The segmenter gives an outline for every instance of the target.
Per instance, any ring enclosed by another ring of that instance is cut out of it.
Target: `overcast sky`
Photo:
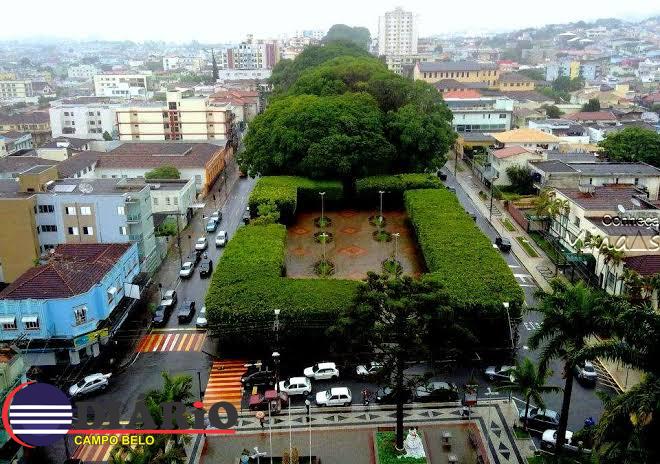
[[[238,42],[251,32],[258,38],[275,38],[305,29],[328,29],[332,24],[342,23],[369,27],[373,35],[377,33],[378,16],[398,5],[417,14],[419,18],[419,31],[421,36],[454,32],[471,31],[475,32],[509,30],[524,27],[610,17],[625,19],[640,19],[660,13],[660,2],[656,0],[508,0],[504,2],[492,0],[412,0],[404,1],[376,0],[251,0],[247,1],[219,0],[158,1],[154,0],[114,0],[105,3],[86,0],[67,0],[56,2],[41,0],[32,0],[27,3],[5,0],[0,2],[0,17],[4,18],[0,27],[0,39],[13,39],[46,36],[81,39],[157,40],[215,42]]]

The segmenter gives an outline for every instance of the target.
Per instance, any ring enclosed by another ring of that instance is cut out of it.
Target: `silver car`
[[[592,362],[586,361],[582,364],[576,365],[574,369],[577,379],[582,382],[591,384],[595,384],[597,380],[598,374]]]
[[[69,395],[73,398],[79,397],[96,392],[104,390],[108,387],[110,378],[112,374],[110,373],[107,374],[97,373],[85,377],[69,388]]]

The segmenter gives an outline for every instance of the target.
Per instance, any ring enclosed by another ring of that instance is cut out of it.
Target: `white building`
[[[273,70],[267,69],[221,69],[220,68],[218,82],[238,80],[257,80],[264,81],[270,78]]]
[[[529,128],[541,130],[546,133],[554,135],[560,138],[561,142],[575,144],[586,144],[590,143],[590,138],[589,134],[585,128],[574,121],[563,119],[546,119],[535,121],[531,120],[527,123]]]
[[[417,53],[417,44],[418,34],[415,14],[411,12],[405,11],[399,7],[392,11],[386,12],[383,16],[379,17],[378,52],[379,55],[404,55]]]
[[[180,60],[178,56],[171,56],[167,57],[163,57],[162,62],[164,72],[165,71],[170,71],[174,70],[179,69],[180,65],[179,64]]]
[[[148,84],[148,74],[98,74],[93,77],[95,95],[101,97],[143,98],[149,97]]]
[[[482,96],[475,92],[445,92],[443,96],[446,103],[453,115],[452,125],[457,132],[499,132],[511,130],[512,125],[513,101],[506,97],[498,97]]]
[[[32,81],[28,80],[0,80],[0,99],[18,99],[32,97],[34,96]]]
[[[76,98],[53,101],[49,110],[52,137],[71,136],[85,139],[102,140],[105,132],[111,135],[115,132],[116,109],[120,106],[119,103],[106,98],[92,97],[80,97]]]
[[[91,80],[100,71],[93,65],[85,64],[81,64],[76,66],[70,66],[68,69],[68,77],[72,79],[82,79]]]

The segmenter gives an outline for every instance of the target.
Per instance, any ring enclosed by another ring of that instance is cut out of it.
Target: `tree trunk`
[[[565,386],[563,396],[560,420],[558,426],[555,453],[558,455],[562,454],[564,450],[563,446],[565,442],[565,437],[567,428],[568,416],[574,379],[572,370],[568,363],[564,363]]]
[[[527,430],[528,426],[528,416],[530,401],[530,395],[527,395],[526,400],[525,409],[525,413],[524,417],[525,419],[523,422],[524,430]]]
[[[403,395],[404,387],[404,365],[402,357],[400,355],[397,357],[396,380],[396,396],[397,400],[396,407],[396,448],[400,450],[403,449],[404,422],[404,393]]]

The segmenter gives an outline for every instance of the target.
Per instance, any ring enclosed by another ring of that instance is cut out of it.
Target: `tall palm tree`
[[[539,301],[536,310],[542,313],[544,318],[538,330],[530,337],[529,344],[532,349],[542,347],[539,365],[539,370],[543,372],[547,370],[550,361],[555,358],[562,361],[565,381],[560,419],[558,427],[556,453],[562,453],[564,444],[573,385],[573,370],[576,365],[589,359],[585,353],[590,344],[594,344],[593,337],[614,326],[608,299],[599,295],[581,281],[575,284],[556,279],[550,282],[552,293],[538,292],[537,297]],[[596,346],[601,348],[600,342],[596,342]]]
[[[118,445],[112,450],[108,464],[183,464],[186,460],[185,452],[179,446],[175,446],[168,437],[163,435],[155,437],[153,445],[139,445],[134,447],[129,445]]]
[[[529,358],[525,358],[517,363],[515,367],[511,372],[511,382],[502,385],[501,390],[513,392],[518,392],[524,396],[525,402],[525,413],[524,418],[528,417],[530,402],[533,400],[536,405],[541,408],[545,408],[543,393],[555,393],[563,390],[559,387],[544,384],[551,372],[538,370],[536,366]],[[527,427],[527,420],[524,423],[525,430]]]
[[[155,423],[160,428],[163,422],[161,404],[168,402],[178,402],[189,403],[193,396],[191,391],[193,382],[192,377],[188,375],[177,375],[173,376],[164,370],[161,374],[163,378],[163,388],[153,390],[146,394],[145,400],[146,404]]]
[[[610,245],[601,247],[601,252],[604,258],[604,266],[606,266],[607,273],[605,279],[604,285],[604,289],[607,289],[612,267],[615,269],[623,262],[624,255],[625,257],[623,250],[619,250]],[[616,294],[616,278],[613,293]]]

